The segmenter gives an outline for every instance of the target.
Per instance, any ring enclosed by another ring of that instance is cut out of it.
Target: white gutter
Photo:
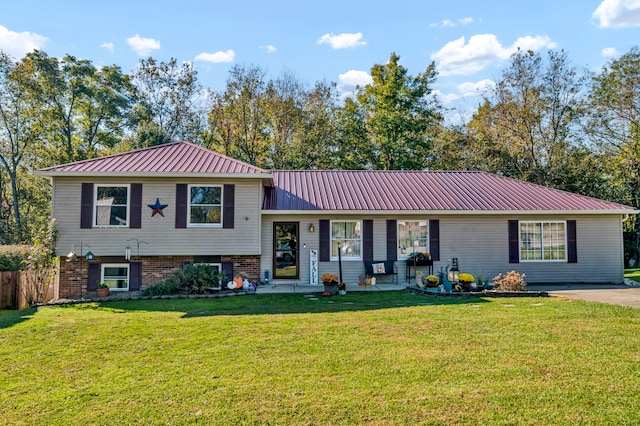
[[[639,214],[640,210],[619,209],[605,210],[435,210],[334,210],[328,210],[318,209],[316,210],[262,210],[262,215],[335,215],[435,215],[433,214],[442,215],[610,215],[617,214],[622,215]]]

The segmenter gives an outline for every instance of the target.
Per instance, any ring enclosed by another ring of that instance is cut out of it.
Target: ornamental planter
[[[338,289],[338,285],[337,284],[333,285],[330,285],[324,284],[324,292],[327,292],[333,295],[337,294]]]
[[[110,293],[109,288],[98,288],[97,291],[97,296],[100,297],[108,297]]]

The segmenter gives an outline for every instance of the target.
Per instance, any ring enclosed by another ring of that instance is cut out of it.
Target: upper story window
[[[403,260],[415,252],[424,253],[429,253],[429,220],[415,221],[398,221],[397,223],[398,258]]]
[[[94,224],[97,226],[104,226],[127,227],[129,214],[129,185],[125,184],[121,185],[95,185],[95,213]]]
[[[341,258],[357,260],[361,259],[361,250],[362,246],[361,233],[361,221],[331,221],[331,257],[336,260],[338,259],[338,250],[340,250]]]
[[[189,185],[189,226],[222,226],[222,185],[216,185],[204,186],[202,185]]]
[[[565,222],[541,222],[523,221],[519,223],[520,233],[520,261],[566,261],[567,257],[566,248],[566,241]]]

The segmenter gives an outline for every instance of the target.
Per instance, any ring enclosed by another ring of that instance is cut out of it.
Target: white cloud
[[[489,79],[484,79],[477,82],[466,82],[462,83],[457,86],[458,90],[462,96],[477,96],[482,94],[495,88],[495,82]]]
[[[592,15],[592,19],[598,21],[598,27],[603,28],[617,28],[640,27],[640,0],[603,0],[601,4],[597,8]]]
[[[12,31],[0,24],[0,49],[17,58],[21,58],[27,53],[37,49],[42,49],[48,40],[47,37],[35,33],[27,32],[22,32],[20,33]]]
[[[233,62],[236,53],[232,50],[228,50],[226,51],[220,51],[213,53],[202,52],[195,57],[195,60],[216,63],[226,63]]]
[[[372,77],[365,71],[350,70],[345,73],[338,75],[338,90],[344,94],[347,95],[351,93],[355,90],[357,86],[363,87],[367,84],[371,84],[373,81]]]
[[[466,18],[461,18],[456,20],[455,22],[449,19],[444,19],[439,23],[432,23],[428,25],[433,28],[457,27],[456,21],[459,24],[464,26],[474,22],[474,19],[470,17],[464,17]]]
[[[610,58],[615,57],[619,55],[619,53],[616,48],[611,47],[607,47],[607,48],[602,49],[601,53],[603,57],[608,58]]]
[[[478,34],[470,37],[466,45],[464,37],[449,42],[437,52],[431,55],[431,58],[439,62],[438,68],[441,76],[460,75],[467,75],[480,71],[495,62],[509,58],[517,49],[534,51],[544,48],[553,48],[557,45],[549,37],[543,36],[532,37],[528,36],[519,38],[509,47],[504,47],[494,34]]]
[[[275,46],[271,45],[267,45],[265,46],[260,46],[260,48],[264,50],[268,53],[275,53],[277,50]]]
[[[466,17],[464,18],[458,19],[458,22],[463,25],[467,25],[474,22],[474,19],[470,17]]]
[[[433,90],[432,95],[443,105],[448,105],[461,98],[461,96],[455,93],[453,93],[445,94],[438,90]]]
[[[111,53],[114,53],[114,45],[113,43],[103,42],[100,47],[104,48],[105,49]]]
[[[359,33],[344,33],[336,35],[332,33],[324,35],[318,39],[317,44],[330,44],[333,49],[340,49],[353,48],[366,45],[366,42],[362,41],[362,33],[358,32]]]
[[[455,24],[450,20],[448,19],[442,20],[441,27],[455,27]]]
[[[137,34],[136,35],[127,39],[127,44],[140,56],[146,56],[150,54],[152,50],[156,50],[160,49],[160,42],[154,39],[142,37]]]

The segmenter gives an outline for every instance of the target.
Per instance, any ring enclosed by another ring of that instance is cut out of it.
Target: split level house
[[[623,220],[638,211],[628,206],[566,192],[483,172],[265,170],[186,142],[178,142],[42,169],[35,174],[49,178],[52,185],[52,214],[58,225],[59,278],[56,291],[58,298],[76,297],[95,290],[101,281],[110,285],[113,291],[136,291],[163,280],[167,275],[189,263],[207,263],[225,271],[228,277],[240,275],[253,282],[269,280],[272,285],[315,285],[323,273],[341,273],[348,286],[355,286],[373,263],[382,274],[378,281],[406,285],[415,271],[407,270],[407,259],[413,252],[430,253],[434,272],[444,270],[456,257],[461,271],[489,278],[513,270],[525,274],[528,283],[621,283],[623,279]],[[65,255],[73,251],[80,261],[68,262]]]

